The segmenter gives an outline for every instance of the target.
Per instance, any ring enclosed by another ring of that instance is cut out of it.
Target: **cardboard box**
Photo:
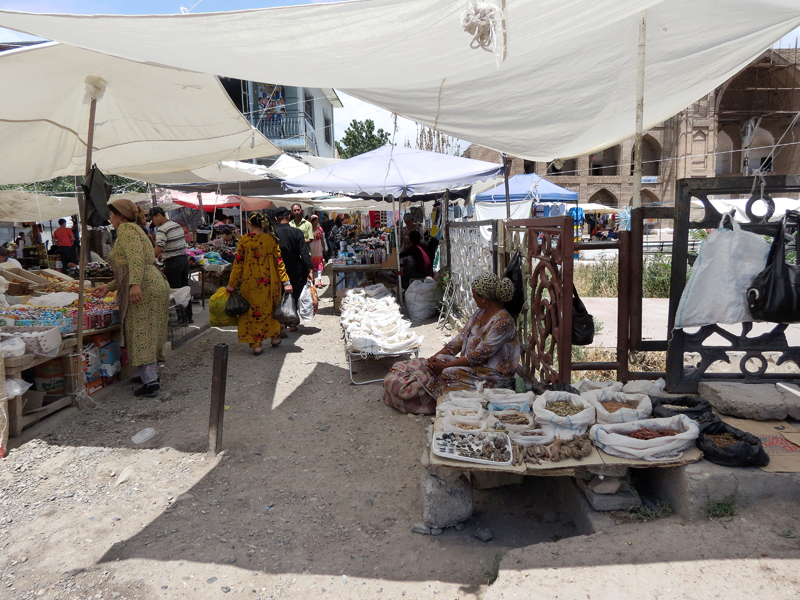
[[[100,353],[101,363],[109,365],[112,365],[120,362],[121,356],[121,352],[119,342],[113,341],[100,348]]]
[[[57,358],[47,362],[36,366],[35,369],[35,377],[45,379],[49,378],[64,377],[64,364],[62,358]]]
[[[22,397],[23,399],[23,413],[27,413],[34,412],[42,408],[45,396],[45,392],[41,392],[29,389]]]
[[[46,274],[53,277],[69,282],[77,281],[71,277],[53,269],[48,268],[40,270],[40,273]],[[85,282],[85,286],[90,286],[89,282]]]
[[[49,281],[45,278],[20,268],[16,267],[0,267],[0,275],[8,279],[7,275],[11,274],[12,278],[21,279],[32,284],[32,289],[38,289],[48,285]]]
[[[112,377],[120,372],[121,368],[120,361],[112,364],[101,364],[101,372],[103,377]]]
[[[87,382],[86,390],[89,395],[91,395],[102,389],[104,387],[102,378],[99,378],[91,382]]]
[[[111,341],[111,332],[104,332],[102,333],[96,334],[89,336],[89,338],[93,344],[99,348],[104,346]]]
[[[4,317],[0,318],[0,327],[15,326],[17,320],[11,317]]]
[[[119,373],[116,374],[110,377],[103,377],[102,379],[104,388],[115,383],[119,381]]]
[[[35,377],[34,380],[34,386],[37,391],[48,393],[59,393],[65,391],[65,377],[60,377],[45,378]]]

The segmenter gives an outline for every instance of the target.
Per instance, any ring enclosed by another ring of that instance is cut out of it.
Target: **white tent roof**
[[[131,178],[140,180],[157,185],[197,184],[218,183],[231,183],[263,180],[271,176],[275,177],[282,176],[282,173],[277,172],[262,165],[236,161],[221,161],[211,165],[184,172],[159,174],[128,174]]]
[[[0,53],[0,137],[0,184],[32,182],[67,175],[82,175],[85,171],[89,108],[84,102],[86,75],[100,75],[107,83],[105,94],[98,102],[92,161],[104,172],[130,176],[190,170],[225,160],[245,159],[277,154],[281,152],[243,118],[215,76],[143,64],[60,44],[46,44]]]
[[[611,214],[619,212],[619,209],[610,207],[597,203],[586,203],[584,204],[578,204],[578,208],[583,209],[585,213],[590,213]]]
[[[505,0],[505,60],[497,66],[493,53],[471,47],[472,37],[461,28],[464,0],[373,0],[271,8],[223,13],[133,16],[45,15],[0,11],[0,26],[136,60],[255,81],[270,81],[292,86],[336,88],[448,134],[524,158],[538,161],[582,155],[613,145],[634,135],[638,36],[640,14],[646,10],[647,28],[644,128],[651,128],[715,89],[787,33],[800,26],[800,2],[793,0],[574,0]],[[293,43],[276,44],[270,30]]]
[[[746,212],[746,206],[749,199],[708,199],[713,206],[721,215],[735,209],[734,219],[739,222],[749,222]],[[800,210],[800,200],[791,198],[779,197],[772,199],[775,205],[775,209],[770,221],[777,221],[784,217],[787,210],[795,211]],[[761,216],[766,214],[766,207],[764,202],[755,202],[752,211],[757,216]],[[699,200],[693,199],[690,203],[695,207],[702,207],[703,203]]]
[[[387,145],[377,149],[285,181],[283,187],[296,191],[313,191],[317,190],[355,195],[360,194],[392,196],[396,198],[463,188],[474,182],[497,176],[502,167],[498,164],[410,148],[396,147]]]
[[[0,191],[0,222],[25,222],[34,221],[38,222],[56,219],[78,214],[78,205],[76,197],[55,197],[20,191]]]
[[[301,175],[305,175],[314,169],[314,168],[302,161],[283,153],[272,165],[270,169],[278,179],[286,179]]]

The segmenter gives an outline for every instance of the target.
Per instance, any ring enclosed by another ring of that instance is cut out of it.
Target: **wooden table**
[[[329,269],[331,280],[331,287],[334,297],[334,314],[338,313],[342,298],[345,296],[347,290],[344,286],[338,290],[337,279],[337,274],[342,273],[346,274],[351,273],[370,273],[385,272],[396,273],[396,267],[380,265],[352,265],[334,264],[330,262],[325,265],[326,272]],[[397,286],[398,300],[398,304],[400,304],[399,291],[399,280],[395,285]],[[388,286],[391,290],[391,285]]]

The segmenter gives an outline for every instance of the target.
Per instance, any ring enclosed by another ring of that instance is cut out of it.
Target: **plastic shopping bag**
[[[315,312],[313,298],[310,289],[313,289],[311,283],[306,283],[301,293],[297,303],[297,307],[300,318],[307,323],[312,320]]]
[[[314,315],[316,315],[318,311],[319,303],[319,298],[318,293],[316,288],[312,285],[310,288],[310,292],[312,297],[314,310]]]
[[[730,215],[724,215],[719,229],[711,232],[701,245],[697,259],[680,301],[675,320],[675,329],[716,324],[734,324],[753,321],[747,303],[747,290],[755,278],[765,267],[770,245],[757,234],[743,231]],[[731,222],[732,230],[724,228],[725,222]]]
[[[296,326],[301,322],[297,312],[292,294],[286,293],[284,292],[280,303],[274,312],[273,317],[279,322],[287,326]]]
[[[226,306],[230,295],[225,288],[219,288],[211,297],[209,301],[209,325],[212,327],[221,327],[236,326],[239,318],[230,316],[226,312]]]
[[[238,319],[239,316],[246,313],[250,308],[250,304],[244,299],[238,291],[235,291],[230,294],[226,306],[225,311],[228,316],[235,317]]]

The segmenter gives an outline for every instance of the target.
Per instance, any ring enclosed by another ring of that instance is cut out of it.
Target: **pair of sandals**
[[[281,345],[281,341],[280,337],[277,337],[277,344],[275,341],[276,338],[271,338],[271,340],[270,340],[272,348],[276,348]],[[258,348],[254,348],[253,351],[254,356],[259,356],[264,353],[263,352],[263,348],[259,347]]]

